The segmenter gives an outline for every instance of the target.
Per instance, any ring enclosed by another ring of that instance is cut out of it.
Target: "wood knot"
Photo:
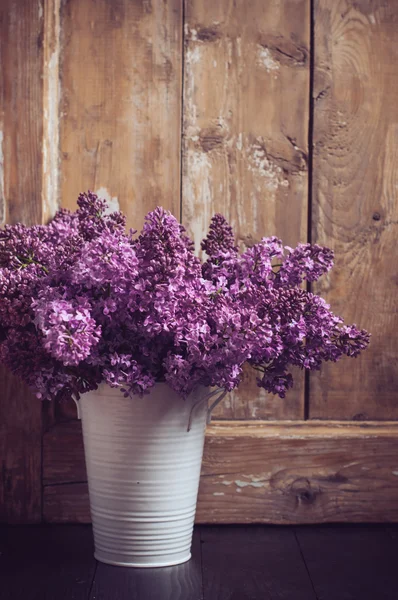
[[[381,217],[380,213],[378,212],[374,212],[372,217],[374,221],[380,221]]]
[[[196,29],[197,33],[196,34],[197,40],[204,42],[214,42],[221,37],[221,32],[215,26],[211,27],[202,27],[198,26]]]
[[[333,483],[341,484],[346,483],[348,482],[348,478],[340,473],[336,473],[332,474],[325,477],[325,481]]]
[[[199,134],[199,142],[203,151],[208,152],[213,150],[223,145],[225,137],[225,134],[220,127],[212,127],[201,130]]]
[[[368,415],[364,412],[359,412],[361,413],[356,413],[352,418],[353,421],[364,421],[369,419]]]
[[[292,40],[280,35],[261,35],[259,41],[260,45],[265,49],[269,51],[273,59],[279,63],[286,66],[301,67],[307,65],[309,53],[308,50],[304,44],[299,44]]]
[[[300,478],[293,481],[290,487],[291,493],[295,495],[298,503],[307,504],[313,504],[320,490],[312,488],[310,481],[305,478]]]

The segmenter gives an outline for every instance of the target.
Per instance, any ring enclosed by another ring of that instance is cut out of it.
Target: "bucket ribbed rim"
[[[112,396],[124,398],[124,394],[121,391],[119,387],[112,387],[105,382],[101,382],[96,390],[91,390],[85,393],[84,395],[93,393],[100,396]],[[155,388],[160,389],[167,389],[168,393],[178,395],[166,382],[156,382],[154,386],[150,391],[154,390]],[[199,385],[194,389],[192,393],[195,394],[198,389],[202,388],[203,390],[211,388]],[[133,397],[138,400],[144,400],[150,397],[150,393],[141,398],[137,395]],[[127,400],[131,399],[128,396],[126,399]]]

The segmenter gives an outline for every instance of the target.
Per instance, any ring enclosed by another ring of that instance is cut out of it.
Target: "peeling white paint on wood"
[[[259,476],[249,475],[247,476],[254,482],[258,482],[263,481],[269,479],[271,474],[269,473],[264,473]]]
[[[120,210],[119,202],[117,196],[112,196],[110,192],[108,191],[106,187],[100,187],[99,189],[95,191],[95,194],[101,198],[106,200],[108,204],[109,208],[108,207],[107,213],[110,213],[115,212]]]
[[[240,488],[248,487],[252,487],[257,488],[266,487],[267,484],[265,482],[257,481],[247,481],[235,480],[235,485],[239,487]]]
[[[243,133],[239,133],[237,137],[236,144],[236,146],[237,150],[242,151],[243,145]]]
[[[200,252],[200,244],[208,229],[211,216],[209,210],[212,204],[211,173],[212,164],[209,158],[205,152],[191,148],[186,151],[187,170],[190,176],[184,178],[183,187],[183,192],[186,203],[185,212],[195,205],[196,198],[200,198],[202,203],[202,209],[200,213],[188,217],[191,224],[191,235],[195,244],[195,252],[198,256]]]
[[[187,52],[186,53],[186,61],[187,65],[191,65],[199,62],[201,58],[201,49],[198,47],[200,46],[196,46],[192,48],[188,48]]]
[[[233,42],[230,38],[226,38],[225,40],[225,44],[227,57],[227,61],[225,66],[227,69],[231,67],[234,61],[233,60]],[[228,82],[228,76],[227,74],[226,81],[226,86]]]
[[[398,470],[396,471],[392,471],[392,474],[396,476],[398,476]]]
[[[239,479],[232,481],[222,481],[221,484],[229,486],[234,484],[238,488],[244,488],[248,487],[259,488],[264,488],[268,486],[267,478],[260,477],[256,477],[249,475],[248,476],[244,475],[244,477],[247,477],[248,481],[244,481]]]
[[[259,407],[257,406],[254,406],[253,408],[252,406],[250,412],[251,418],[256,419]]]
[[[185,23],[184,28],[184,35],[187,41],[188,40],[193,41],[197,41],[197,30],[194,28],[190,28],[188,23]]]
[[[231,399],[228,394],[224,400],[224,404],[225,408],[230,409],[232,405],[231,403]]]
[[[257,47],[257,64],[260,66],[265,68],[267,72],[274,72],[279,70],[280,66],[278,62],[273,58],[268,48],[264,48],[263,46],[259,45]]]
[[[187,126],[186,135],[191,137],[196,135],[200,132],[197,126],[197,110],[196,105],[193,100],[195,91],[195,79],[193,65],[201,61],[202,53],[202,49],[197,45],[194,47],[188,47],[185,54],[186,72],[185,86],[186,96],[189,100],[185,108],[186,111],[185,116],[185,122]]]
[[[60,95],[59,72],[60,44],[60,0],[45,0],[44,49],[43,90],[43,137],[42,192],[43,218],[47,220],[53,216],[59,207],[59,104]]]
[[[219,114],[217,118],[217,125],[223,129],[228,132],[229,130],[229,128],[227,120],[223,115]]]
[[[236,39],[236,44],[238,57],[240,58],[242,55],[242,40],[240,36],[239,35]]]
[[[264,184],[267,190],[272,191],[276,191],[284,180],[282,168],[274,164],[268,157],[265,149],[263,140],[259,139],[248,148],[248,167],[254,174],[259,176],[264,180]],[[259,187],[258,191],[262,191],[261,186],[256,186]]]
[[[213,496],[223,496],[226,494],[223,492],[215,492],[214,491]]]

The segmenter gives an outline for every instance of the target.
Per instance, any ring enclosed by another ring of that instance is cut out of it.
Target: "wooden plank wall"
[[[196,519],[197,523],[276,523],[280,524],[325,522],[398,521],[398,424],[368,422],[361,425],[341,422],[257,421],[219,421],[210,426],[207,431]],[[84,458],[80,422],[62,423],[45,434],[43,449],[44,518],[48,522],[90,522],[87,480]]]
[[[41,223],[43,218],[42,191],[42,147],[43,41],[43,19],[36,3],[30,2],[15,3],[11,0],[5,0],[0,3],[0,50],[1,64],[0,87],[0,224],[22,221],[28,224]],[[0,519],[4,521],[33,522],[41,519],[41,407],[32,394],[10,374],[1,368],[0,375],[1,386],[0,401]]]
[[[398,3],[381,0],[357,2],[316,0],[315,11],[314,130],[312,241],[330,246],[336,251],[335,269],[315,286],[316,292],[325,296],[337,313],[344,314],[348,321],[357,322],[373,332],[369,350],[356,360],[327,365],[320,373],[311,378],[309,413],[311,418],[364,420],[369,419],[398,419],[397,391],[398,387],[397,285],[398,235],[397,167],[398,155],[398,104],[396,100],[398,89],[397,45],[398,33]]]
[[[91,189],[110,200],[128,216],[129,226],[141,229],[145,213],[161,204],[179,217],[180,207],[180,176],[182,45],[182,5],[180,0],[157,1],[119,0],[112,2],[105,0],[71,0],[62,4],[60,14],[60,135],[59,202],[70,209],[75,209],[77,196],[82,190]]]
[[[305,0],[294,2],[233,1],[191,0],[186,3],[184,37],[185,41],[183,159],[183,191],[182,218],[199,249],[212,215],[217,212],[224,214],[233,226],[241,246],[251,245],[266,235],[279,235],[290,245],[307,238],[308,188],[307,158],[309,95],[309,2]],[[250,419],[254,418],[299,419],[304,417],[304,377],[297,371],[295,388],[284,402],[258,389],[254,370],[246,370],[245,383],[239,391],[232,393],[215,414],[220,418]]]
[[[279,235],[289,246],[307,239],[333,247],[337,257],[334,271],[313,288],[330,302],[334,310],[373,332],[371,347],[362,358],[326,366],[306,380],[297,372],[295,388],[284,401],[258,391],[253,375],[246,372],[244,385],[217,409],[218,422],[208,430],[198,510],[199,522],[317,522],[333,520],[397,520],[398,424],[397,386],[398,320],[396,307],[397,265],[397,189],[396,174],[398,66],[394,43],[398,33],[398,8],[394,0],[275,0],[271,1],[211,0],[40,0],[2,1],[0,8],[0,222],[46,222],[60,205],[74,208],[78,192],[91,188],[128,214],[128,225],[140,229],[144,214],[158,204],[170,209],[186,226],[198,247],[213,212],[224,212],[234,227],[241,247],[249,246],[265,235]],[[80,427],[73,406],[40,405],[10,375],[0,374],[0,520],[16,522],[87,520],[89,516]],[[235,463],[231,485],[220,481]]]

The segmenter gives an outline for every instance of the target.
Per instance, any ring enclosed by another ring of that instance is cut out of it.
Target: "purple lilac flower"
[[[294,382],[289,368],[319,369],[323,361],[337,361],[344,355],[356,357],[369,344],[369,334],[335,316],[322,298],[300,288],[302,280],[314,281],[332,267],[333,253],[327,248],[301,243],[296,249],[284,248],[278,237],[265,238],[242,253],[238,252],[231,228],[222,215],[214,215],[202,247],[209,257],[203,264],[194,254],[194,246],[182,226],[170,213],[159,207],[148,214],[141,234],[133,239],[134,231],[125,232],[125,217],[119,212],[110,214],[105,201],[89,192],[79,196],[77,212],[61,209],[49,225],[29,227],[21,225],[7,226],[0,232],[0,361],[28,383],[42,399],[76,397],[103,382],[120,388],[126,396],[146,394],[157,381],[164,381],[184,398],[198,385],[235,389],[241,381],[243,365],[247,362],[259,372],[258,385],[283,398]]]
[[[218,255],[228,253],[230,252],[237,253],[238,249],[235,245],[235,241],[232,228],[227,222],[223,215],[217,213],[212,219],[207,237],[201,242],[201,247],[209,257],[217,259]]]
[[[90,312],[90,306],[85,298],[73,302],[62,299],[49,299],[45,292],[39,296],[39,300],[32,303],[32,307],[35,315],[35,323],[38,330],[43,336],[42,344],[49,354],[66,366],[76,366],[90,355],[91,348],[99,342],[101,331],[101,327],[97,325]]]
[[[300,285],[304,279],[311,282],[316,281],[322,275],[332,268],[334,255],[330,249],[318,245],[304,244],[299,244],[294,250],[287,247],[289,253],[280,269],[278,276],[278,281],[280,285]]]
[[[155,382],[152,376],[145,373],[142,367],[133,359],[131,355],[119,354],[115,352],[108,357],[109,364],[104,366],[102,373],[105,381],[110,387],[119,387],[126,397],[132,394],[143,395],[153,386]]]
[[[85,240],[92,240],[105,231],[114,233],[118,232],[123,234],[126,222],[125,216],[119,212],[108,214],[108,206],[105,200],[99,198],[94,193],[90,192],[80,194],[77,202],[79,208],[76,213],[78,221],[78,228],[80,233]]]

